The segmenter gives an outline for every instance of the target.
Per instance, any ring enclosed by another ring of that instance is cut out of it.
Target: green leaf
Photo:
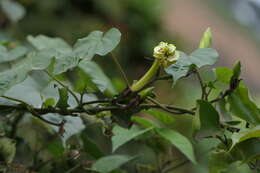
[[[26,12],[24,7],[19,3],[15,1],[9,0],[2,0],[0,1],[2,9],[10,20],[13,22],[17,22],[24,17],[24,16]]]
[[[31,59],[32,58],[28,57],[19,62],[14,65],[13,65],[12,69],[0,73],[0,95],[2,95],[9,89],[13,86],[25,80],[29,71],[31,71]]]
[[[155,127],[159,127],[157,128],[161,127],[159,123],[158,123],[153,120],[143,117],[137,116],[133,116],[132,118],[131,116],[131,121],[135,122],[136,123],[145,128]]]
[[[49,98],[45,100],[42,106],[43,108],[47,108],[52,107],[55,105],[55,99],[53,98]]]
[[[113,132],[114,136],[112,138],[112,152],[116,151],[118,148],[131,140],[153,129],[153,128],[142,129],[134,125],[130,129],[126,129],[119,126],[115,126],[113,129]]]
[[[195,164],[196,164],[196,161],[194,153],[192,144],[190,142],[186,137],[175,131],[170,129],[156,129],[156,131],[160,136],[169,141],[185,155],[189,160]]]
[[[257,107],[256,104],[252,101],[251,100],[249,96],[249,92],[247,88],[240,86],[228,97],[228,101],[230,105],[230,109],[232,113],[236,116],[253,124],[259,124],[260,122],[259,112]]]
[[[232,79],[238,79],[241,73],[241,64],[239,60],[234,66],[233,70],[233,74]]]
[[[190,56],[188,56],[184,53],[180,51],[179,52],[180,57],[178,61],[174,64],[170,65],[169,67],[165,68],[166,73],[172,75],[173,77],[174,82],[173,85],[181,78],[186,76],[191,68],[194,67],[191,65],[194,65],[200,68],[207,65],[212,65],[216,63],[218,57],[218,53],[214,49],[210,48],[200,48],[192,52]]]
[[[89,60],[93,58],[95,54],[102,56],[104,56],[113,50],[118,44],[120,42],[121,34],[119,30],[115,28],[112,28],[104,34],[103,32],[99,31],[95,31],[91,32],[88,36],[81,39],[78,39],[76,43],[73,48],[74,55],[77,57],[82,58]]]
[[[160,124],[161,122],[161,127],[172,127],[172,126],[175,122],[175,120],[171,114],[161,111],[153,109],[151,110],[146,111],[143,113],[146,113],[150,115],[156,119],[159,120]]]
[[[70,53],[66,54],[56,52],[59,53],[55,55],[55,59],[56,58],[54,62],[53,73],[55,75],[60,74],[67,71],[67,70],[72,69],[78,65],[79,63],[79,58],[72,56]]]
[[[50,153],[57,157],[62,156],[65,150],[61,141],[51,141],[53,142],[49,142],[47,145],[47,148]]]
[[[7,163],[11,163],[13,160],[15,156],[16,150],[16,142],[12,139],[5,137],[0,137],[0,160],[5,162]]]
[[[255,159],[259,159],[260,157],[260,139],[258,138],[251,138],[249,139],[244,141],[237,144],[231,151],[233,158],[237,158],[235,159],[242,161],[244,163],[248,162]]]
[[[35,37],[31,36],[27,37],[28,41],[38,50],[40,50],[35,53],[34,52],[34,57],[32,60],[32,65],[34,70],[42,70],[47,68],[51,63],[53,58],[55,59],[54,61],[53,70],[54,68],[53,74],[56,75],[67,71],[67,70],[77,66],[79,62],[79,58],[73,55],[72,50],[72,48],[63,40],[59,38],[53,38],[42,35],[40,35]]]
[[[199,138],[214,135],[220,131],[220,121],[218,112],[215,109],[209,102],[203,100],[197,100],[198,108],[196,113],[194,122],[195,120],[196,122],[196,117],[198,122],[199,131],[196,132],[196,136]]]
[[[200,41],[199,48],[210,48],[212,44],[212,35],[211,30],[212,29],[208,28],[207,29],[204,33]]]
[[[215,68],[215,73],[217,77],[217,80],[226,84],[229,84],[232,76],[233,76],[233,71],[231,69],[224,67],[217,67],[219,68]]]
[[[191,63],[187,55],[183,52],[179,52],[180,57],[178,61],[174,64],[170,65],[169,67],[165,68],[166,73],[172,75],[173,79],[174,80],[173,85],[175,85],[177,81],[181,78],[186,76],[189,71],[191,64]]]
[[[116,92],[110,80],[105,74],[99,66],[95,62],[84,60],[82,60],[79,64],[80,69],[81,69],[88,75],[89,75],[93,83],[97,85],[98,88],[101,92],[105,92],[103,91],[107,90],[113,94],[117,93]]]
[[[121,155],[111,155],[109,156],[103,157],[98,160],[93,164],[91,169],[98,172],[103,173],[108,173],[114,170],[119,168],[124,164],[134,159],[136,157],[132,157]]]
[[[96,143],[95,143],[90,139],[88,137],[86,133],[81,133],[81,137],[83,142],[83,146],[86,153],[90,155],[96,159],[98,159],[104,156],[104,154],[100,149]]]
[[[260,125],[258,125],[253,128],[249,129],[241,129],[238,133],[234,133],[231,138],[232,140],[232,147],[233,147],[239,143],[249,139],[252,138],[259,138],[260,136]]]
[[[68,90],[65,88],[61,88],[57,89],[59,90],[59,99],[56,105],[58,108],[63,109],[67,109],[69,107],[68,102],[68,96],[69,98],[68,94]]]
[[[62,39],[60,38],[54,38],[43,35],[40,35],[36,36],[28,36],[27,39],[31,45],[32,44],[37,50],[57,49],[61,51],[61,52],[64,51],[68,52],[67,51],[72,48]]]
[[[226,151],[222,150],[218,151],[214,151],[210,153],[209,160],[209,164],[208,162],[209,168],[209,173],[221,173],[226,172],[226,171],[229,167],[229,165],[233,162],[232,155]]]
[[[200,68],[207,65],[212,65],[216,63],[219,55],[218,54],[216,50],[211,48],[200,48],[196,50],[190,54],[189,58],[192,64],[196,65],[199,69]]]
[[[28,49],[26,47],[20,46],[17,47],[12,49],[9,52],[6,47],[0,45],[0,63],[13,61],[23,56],[27,53]]]
[[[225,123],[229,123],[233,124],[231,123],[236,123],[236,121],[234,121],[233,122],[232,117],[230,113],[227,109],[226,107],[227,103],[226,99],[221,99],[223,100],[220,100],[217,104],[219,110],[220,116],[220,121]]]

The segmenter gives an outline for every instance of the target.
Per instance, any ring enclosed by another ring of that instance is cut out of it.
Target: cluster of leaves
[[[194,151],[194,146],[202,140],[212,139],[217,143],[206,153],[210,159],[208,163],[210,173],[230,172],[233,168],[246,163],[253,169],[258,169],[258,158],[260,153],[258,145],[260,132],[259,127],[260,120],[259,109],[249,96],[248,90],[240,78],[241,66],[239,62],[231,69],[225,67],[207,68],[216,63],[219,54],[211,47],[211,33],[208,29],[203,36],[199,48],[189,55],[180,51],[180,58],[176,63],[165,68],[166,75],[156,75],[141,91],[133,92],[128,88],[119,92],[97,63],[92,60],[95,55],[104,56],[110,53],[119,43],[121,35],[118,29],[113,28],[105,33],[98,31],[91,32],[88,36],[77,40],[75,44],[71,46],[61,39],[48,37],[43,35],[35,36],[28,36],[28,45],[19,45],[8,42],[2,42],[0,49],[0,62],[3,70],[0,72],[1,122],[0,153],[2,163],[1,169],[6,170],[14,168],[14,163],[19,162],[24,163],[18,168],[38,172],[74,172],[79,171],[107,173],[112,172],[120,173],[129,172],[160,172],[164,173],[170,172],[180,165],[174,161],[172,154],[173,147],[181,152],[185,158],[181,165],[188,163],[196,164],[200,161],[199,154]],[[162,104],[157,101],[150,85],[159,80],[173,81],[173,86],[177,81],[195,74],[201,87],[201,98],[198,98],[193,108],[183,108]],[[182,115],[192,117],[193,137],[185,136],[172,128],[177,122],[174,117]],[[138,145],[139,150],[130,154],[124,149]],[[26,152],[30,153],[27,160],[20,160],[19,156]],[[144,155],[140,155],[137,151],[147,151]],[[108,147],[104,149],[105,144],[113,148]]]

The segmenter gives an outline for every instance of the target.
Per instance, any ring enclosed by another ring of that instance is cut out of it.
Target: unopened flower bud
[[[178,60],[179,56],[178,52],[176,51],[176,47],[172,44],[171,44],[164,42],[160,42],[159,45],[154,48],[154,52],[153,54],[154,58],[158,59],[161,65],[164,65],[162,66],[166,67],[170,65],[173,64]]]

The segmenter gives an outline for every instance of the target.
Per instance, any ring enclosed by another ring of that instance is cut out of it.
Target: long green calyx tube
[[[141,79],[136,82],[131,86],[131,90],[134,92],[141,90],[153,77],[157,72],[160,66],[159,60],[157,59],[155,59],[151,67],[150,68]]]

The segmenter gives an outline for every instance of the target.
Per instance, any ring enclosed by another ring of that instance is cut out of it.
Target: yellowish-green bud
[[[199,48],[210,48],[212,44],[212,35],[211,30],[212,29],[208,28],[207,29],[204,33],[200,41]]]
[[[179,55],[176,49],[175,45],[164,42],[160,42],[159,45],[154,48],[154,50],[153,54],[154,58],[158,59],[161,65],[164,65],[162,66],[166,67],[174,63],[178,60],[179,56]]]

